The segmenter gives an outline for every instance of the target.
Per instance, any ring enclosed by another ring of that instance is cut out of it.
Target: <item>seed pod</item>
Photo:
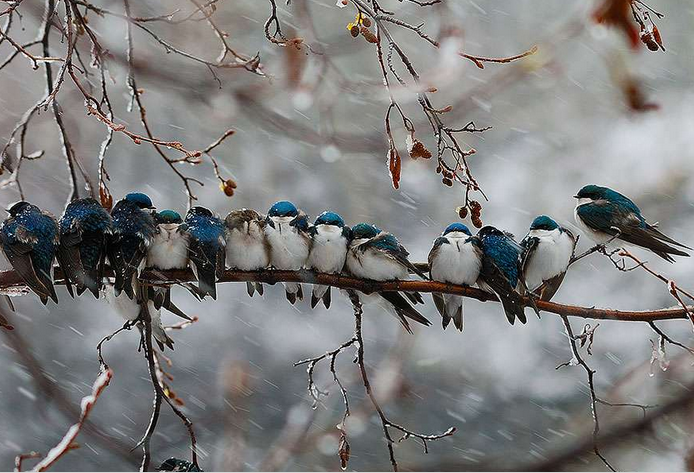
[[[368,17],[363,17],[362,20],[362,24],[367,27],[367,28],[371,26],[372,22],[371,21]]]
[[[475,212],[476,210],[477,212],[481,211],[482,206],[481,205],[479,202],[472,200],[474,201],[470,201],[469,206],[471,210],[471,211]]]
[[[484,225],[479,217],[476,218],[472,218],[472,222],[475,227],[478,228],[480,228]]]
[[[466,207],[462,206],[459,206],[457,210],[459,217],[462,219],[466,218],[467,214],[468,214],[468,210]]]
[[[229,197],[232,197],[234,194],[234,190],[237,186],[235,182],[231,179],[227,180],[222,182],[221,181],[219,186],[222,191]]]
[[[442,183],[447,186],[450,187],[453,185],[453,181],[450,179],[445,177],[442,179]]]
[[[361,33],[368,42],[374,44],[378,43],[378,39],[377,36],[366,27],[362,26],[360,30]]]
[[[350,28],[350,32],[351,36],[357,38],[360,32],[360,31],[359,27],[356,25],[354,25]]]

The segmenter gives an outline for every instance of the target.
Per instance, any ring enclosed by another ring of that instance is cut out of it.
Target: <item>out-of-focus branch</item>
[[[71,426],[61,441],[52,449],[48,453],[43,460],[36,465],[32,471],[45,471],[48,469],[64,455],[69,451],[78,447],[74,442],[81,431],[98,398],[109,383],[113,373],[109,368],[99,374],[93,385],[91,394],[82,398],[81,404],[81,413],[78,422]]]

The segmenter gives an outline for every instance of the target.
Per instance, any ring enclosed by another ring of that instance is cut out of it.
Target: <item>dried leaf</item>
[[[593,18],[597,22],[620,29],[629,41],[632,48],[638,47],[639,41],[639,31],[634,21],[631,11],[631,0],[604,0],[593,14]]]
[[[393,145],[389,150],[388,155],[388,163],[389,171],[394,189],[398,189],[401,175],[401,157]]]
[[[99,193],[101,205],[109,212],[112,208],[113,204],[113,198],[108,189],[102,181],[99,186]]]

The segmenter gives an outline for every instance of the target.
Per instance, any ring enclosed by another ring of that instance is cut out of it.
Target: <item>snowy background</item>
[[[667,52],[631,51],[618,33],[590,24],[591,5],[537,0],[448,0],[447,22],[462,29],[466,53],[490,56],[514,55],[538,43],[539,53],[521,64],[476,66],[462,59],[442,56],[410,32],[399,30],[397,36],[422,74],[437,74],[436,106],[455,105],[444,120],[459,127],[471,120],[494,129],[466,140],[479,151],[469,161],[490,202],[484,203],[483,220],[522,237],[534,216],[544,213],[573,228],[573,194],[588,182],[610,186],[631,197],[665,233],[692,246],[694,242],[694,87],[694,5],[686,1],[650,2],[667,16],[658,22]],[[431,161],[405,162],[400,191],[392,190],[385,164],[383,118],[387,105],[372,45],[350,36],[344,25],[353,20],[353,10],[336,8],[333,0],[278,2],[287,36],[310,37],[290,13],[303,4],[310,8],[322,49],[351,82],[343,85],[332,70],[321,93],[312,97],[287,87],[285,50],[268,43],[262,30],[270,4],[257,0],[219,1],[215,19],[236,49],[253,54],[258,50],[270,79],[239,70],[220,71],[221,89],[206,67],[175,57],[136,31],[136,57],[148,115],[157,135],[201,149],[231,127],[238,132],[215,151],[225,175],[232,175],[240,186],[231,200],[221,193],[208,163],[181,169],[207,184],[196,191],[202,204],[224,215],[233,208],[252,207],[264,212],[276,200],[289,198],[313,217],[327,208],[337,211],[349,222],[370,221],[397,235],[416,261],[424,261],[435,237],[456,217],[455,208],[462,203],[462,189],[443,187]],[[396,321],[374,308],[367,308],[365,327],[367,361],[390,418],[423,433],[458,426],[458,434],[430,445],[429,456],[412,440],[395,446],[402,468],[511,468],[538,462],[592,432],[585,373],[578,367],[554,368],[571,357],[560,319],[554,315],[530,316],[527,326],[509,326],[498,305],[466,301],[464,332],[442,331],[433,303],[421,309],[434,324],[406,335]],[[224,284],[218,301],[197,303],[183,290],[174,291],[175,302],[201,322],[173,333],[172,384],[197,429],[203,469],[243,469],[335,470],[340,467],[336,453],[342,404],[324,365],[316,370],[331,396],[314,411],[306,394],[306,370],[291,363],[332,349],[350,337],[354,326],[348,301],[335,295],[330,310],[288,305],[280,286],[268,287],[264,299],[249,299],[244,284]],[[60,287],[60,305],[44,308],[33,295],[18,299],[12,321],[40,367],[27,365],[7,334],[0,335],[0,469],[12,469],[15,454],[34,450],[45,453],[76,418],[61,411],[59,401],[35,382],[30,370],[39,369],[59,386],[69,407],[87,394],[98,371],[95,343],[123,323],[107,304],[87,296],[75,301]],[[115,374],[91,418],[108,439],[84,432],[77,441],[83,447],[67,455],[57,466],[64,470],[133,470],[139,463],[140,451],[129,451],[143,433],[150,415],[152,394],[136,331],[122,334],[106,345],[105,355]],[[670,370],[650,373],[651,341],[657,338],[646,324],[600,322],[589,363],[595,368],[598,393],[610,402],[664,403],[692,378],[689,354],[669,346]],[[659,309],[674,304],[664,285],[640,271],[620,273],[603,257],[593,256],[573,266],[555,300],[562,303],[626,309]],[[185,211],[186,199],[180,182],[152,149],[117,135],[107,157],[114,198],[135,190],[148,192],[158,208]],[[603,452],[618,468],[628,470],[682,470],[694,427],[691,415],[669,417],[648,440],[627,442]],[[47,150],[47,157],[22,165],[23,183],[28,199],[59,216],[69,188],[52,117],[45,112],[32,127],[27,147]],[[349,469],[387,470],[390,466],[380,430],[347,351],[338,364],[356,412],[348,424],[352,452]],[[5,140],[21,115],[43,92],[43,76],[18,57],[13,68],[0,71],[0,136]],[[104,128],[85,115],[80,95],[66,86],[59,97],[78,155],[93,177]],[[175,26],[153,23],[151,27],[175,45],[213,59],[219,50],[213,33],[203,22]],[[187,455],[188,434],[166,405],[153,444],[153,463]],[[660,110],[642,114],[630,113],[612,76],[626,70],[636,75]],[[399,16],[436,36],[443,22],[438,11],[384,0]],[[138,131],[138,114],[126,112],[125,69],[112,64],[117,120]],[[673,266],[639,251],[658,270],[691,289],[694,261],[682,257]],[[123,55],[124,22],[90,16],[110,50]],[[135,5],[134,15],[147,16],[192,8],[188,2],[154,1]],[[693,344],[691,324],[677,320],[660,324],[674,339]],[[599,407],[605,425],[641,415],[640,409]],[[401,97],[427,146],[434,146],[413,97]],[[43,7],[24,4],[26,35],[30,37]],[[312,84],[321,73],[316,57],[308,57],[302,84]],[[603,469],[594,456],[586,453],[567,469]],[[15,189],[0,191],[2,206],[18,199]],[[280,116],[305,132],[305,137],[278,123]],[[329,140],[331,132],[350,139]],[[574,330],[580,331],[584,321],[574,320]]]

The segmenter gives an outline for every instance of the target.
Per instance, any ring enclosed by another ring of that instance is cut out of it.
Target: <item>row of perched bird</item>
[[[192,207],[183,218],[174,210],[155,211],[151,199],[143,193],[132,193],[116,203],[110,214],[93,198],[71,201],[60,220],[25,201],[14,204],[0,230],[2,249],[16,271],[45,304],[49,298],[57,302],[52,275],[53,260],[56,256],[71,296],[75,285],[78,296],[88,289],[98,298],[104,282],[104,263],[108,259],[116,281],[107,287],[107,296],[130,321],[139,318],[141,302],[145,297],[156,320],[155,339],[171,347],[158,319],[161,307],[186,317],[171,301],[169,289],[148,289],[148,295],[137,292],[146,289],[137,283],[138,274],[146,267],[165,270],[192,268],[199,285],[187,287],[200,298],[216,296],[216,282],[226,268],[252,272],[270,267],[281,270],[311,269],[321,273],[344,274],[375,281],[402,280],[414,273],[425,279],[429,278],[408,260],[408,253],[395,236],[365,222],[350,227],[333,211],[322,212],[311,225],[307,215],[288,200],[273,204],[265,216],[251,209],[233,210],[223,220],[204,207]],[[518,244],[509,233],[487,225],[474,236],[463,223],[451,223],[434,242],[428,258],[431,279],[439,282],[479,287],[496,294],[511,325],[517,319],[526,323],[522,295],[548,300],[557,292],[574,254],[576,239],[571,232],[546,215],[535,218],[526,237]],[[670,262],[673,255],[688,256],[683,246],[647,223],[637,206],[628,198],[608,188],[588,184],[577,193],[576,221],[589,237],[599,244],[623,242],[646,248]],[[360,296],[364,302],[378,302],[410,331],[408,319],[426,325],[431,323],[412,306],[423,302],[420,293],[385,292]],[[446,327],[451,320],[462,331],[462,296],[434,293],[433,299]],[[331,302],[331,288],[314,284],[311,296],[311,308],[322,302],[327,309]],[[301,283],[284,282],[286,297],[292,304],[304,298]],[[263,293],[262,283],[247,282],[248,294]]]

